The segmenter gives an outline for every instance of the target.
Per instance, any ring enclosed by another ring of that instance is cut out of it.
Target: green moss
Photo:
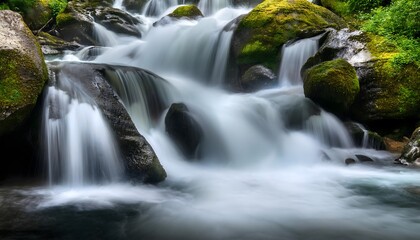
[[[20,105],[23,101],[22,96],[22,90],[23,86],[19,76],[18,69],[18,63],[14,60],[14,56],[17,52],[8,51],[0,51],[0,105],[3,108],[7,108],[16,106]]]
[[[57,15],[56,20],[57,26],[63,26],[70,23],[75,22],[77,22],[75,18],[71,13],[67,12],[62,12]]]
[[[177,8],[170,14],[168,16],[176,18],[180,18],[185,17],[190,18],[194,18],[198,17],[203,16],[203,15],[199,9],[194,5],[184,5],[186,6],[181,6]]]
[[[301,37],[309,37],[318,34],[324,29],[329,27],[340,28],[346,25],[343,20],[328,10],[304,0],[296,0],[292,1],[286,0],[265,0],[251,11],[248,15],[243,18],[239,24],[236,35],[241,38],[240,51],[237,57],[240,64],[262,64],[274,66],[278,60],[278,54],[283,44],[290,40]]]
[[[343,59],[337,59],[330,61],[324,62],[313,67],[307,70],[304,75],[304,92],[307,97],[318,103],[323,107],[335,113],[346,113],[354,100],[360,89],[359,82],[355,70],[348,62]]]

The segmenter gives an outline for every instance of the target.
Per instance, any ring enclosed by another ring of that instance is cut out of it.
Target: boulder
[[[0,13],[0,135],[11,131],[24,122],[27,117],[33,109],[39,97],[48,78],[48,74],[40,46],[36,39],[19,14],[8,10],[2,10]]]
[[[382,37],[360,31],[352,31],[348,29],[343,29],[339,31],[333,29],[329,29],[327,36],[324,40],[317,54],[306,62],[301,71],[302,74],[307,69],[322,62],[340,58],[347,60],[356,70],[360,85],[360,91],[350,111],[352,118],[360,122],[396,121],[410,119],[418,119],[420,116],[420,83],[417,79],[418,66],[412,63],[401,66],[398,66],[393,63],[393,58],[398,55],[399,51],[394,45]]]
[[[371,131],[363,127],[361,124],[353,122],[345,122],[345,126],[352,138],[354,143],[359,147],[370,147],[379,150],[385,150],[386,146],[383,138],[377,133],[373,131]]]
[[[346,114],[351,106],[359,91],[359,82],[357,78],[356,72],[352,66],[348,62],[343,59],[337,59],[330,61],[324,62],[313,67],[307,70],[304,75],[304,90],[305,96],[311,99],[327,110],[337,114]]]
[[[194,118],[185,104],[181,103],[175,103],[171,105],[165,118],[165,127],[168,134],[178,146],[182,153],[188,158],[192,158],[197,157],[197,153],[199,145],[203,137],[203,131],[200,125]]]
[[[203,15],[201,11],[194,5],[185,5],[177,8],[171,13],[166,16],[162,17],[161,19],[156,22],[153,23],[153,26],[163,26],[169,24],[174,21],[180,20],[181,19],[192,20],[196,20],[202,17],[203,17]]]
[[[409,141],[404,147],[402,152],[400,156],[396,161],[398,163],[406,165],[413,165],[420,166],[420,127],[416,129],[415,129]]]
[[[73,51],[78,49],[82,46],[80,44],[67,42],[61,39],[51,35],[45,32],[38,32],[37,37],[38,41],[41,46],[41,49],[44,55],[52,55],[63,54],[65,50],[69,50]]]
[[[257,64],[261,64],[273,70],[277,68],[279,60],[279,55],[282,45],[288,41],[300,38],[312,37],[321,33],[326,29],[330,27],[340,29],[345,27],[346,23],[335,14],[324,8],[311,3],[306,0],[266,0],[257,6],[240,21],[239,25],[234,34],[232,42],[232,50],[236,60],[242,73],[250,66]]]
[[[286,104],[280,108],[280,116],[284,124],[287,129],[299,130],[303,130],[306,124],[306,121],[313,116],[320,115],[321,111],[320,107],[317,106],[313,101],[308,98],[298,96],[294,97],[290,96],[288,99],[289,103]]]
[[[105,27],[109,30],[118,33],[137,37],[141,37],[141,32],[135,25],[142,24],[140,20],[121,10],[112,8],[112,3],[104,1],[105,2],[97,1],[87,1],[75,0],[70,2],[69,2],[65,10],[57,15],[56,20],[57,26],[54,35],[61,38],[66,41],[73,42],[83,45],[101,45],[95,35],[95,31],[93,21]]]
[[[50,63],[50,71],[56,76],[64,76],[71,79],[84,89],[100,108],[114,132],[116,136],[123,157],[126,173],[131,180],[152,183],[162,182],[167,177],[166,173],[154,151],[147,141],[138,131],[121,100],[110,84],[105,73],[117,69],[130,72],[134,72],[138,71],[148,73],[141,69],[130,67],[114,66],[101,64],[73,63],[60,64],[58,63]]]
[[[251,67],[243,74],[241,78],[240,83],[242,89],[248,92],[258,90],[262,88],[266,88],[275,85],[277,82],[277,78],[275,74],[269,69],[265,67],[262,65],[255,65]]]

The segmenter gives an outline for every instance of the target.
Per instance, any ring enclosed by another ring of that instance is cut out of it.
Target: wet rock
[[[78,44],[74,42],[74,43],[67,42],[63,40],[49,34],[45,32],[38,32],[37,37],[38,41],[41,46],[42,51],[44,55],[54,55],[63,54],[65,50],[66,51],[69,50],[73,51],[78,49],[82,46]]]
[[[272,86],[273,86],[277,83],[276,79],[277,80],[276,76],[271,70],[267,68],[262,65],[254,65],[245,72],[241,78],[240,82],[243,90],[249,92]]]
[[[348,62],[343,59],[335,59],[337,60],[328,61],[314,66],[305,71],[304,78],[304,90],[305,96],[311,99],[315,102],[319,104],[324,108],[336,114],[346,114],[351,106],[359,91],[359,82],[357,78],[356,72],[353,67]]]
[[[134,13],[140,13],[141,11],[144,7],[148,1],[149,0],[123,0],[122,5],[123,6],[124,6],[127,11]]]
[[[347,60],[356,70],[360,85],[360,90],[350,110],[351,117],[360,122],[374,122],[418,118],[420,110],[420,91],[420,86],[417,75],[418,68],[413,64],[407,64],[403,66],[397,67],[392,62],[393,56],[396,56],[400,50],[392,43],[382,37],[360,31],[352,31],[349,29],[345,28],[338,31],[333,29],[329,30],[325,38],[321,40],[321,46],[317,54],[309,59],[302,68],[301,75],[309,68],[319,63],[339,58]]]
[[[306,122],[310,117],[320,115],[322,109],[316,105],[311,99],[298,97],[289,102],[286,106],[285,104],[281,109],[280,115],[286,128],[296,130],[301,130],[305,128]]]
[[[279,55],[282,45],[290,40],[315,36],[321,33],[326,29],[330,27],[340,29],[346,26],[345,22],[335,14],[324,8],[311,3],[306,0],[299,0],[291,1],[283,0],[279,1],[275,0],[266,0],[259,4],[248,14],[241,20],[237,29],[234,34],[232,42],[232,51],[239,66],[240,71],[240,75],[251,66],[258,64],[262,64],[266,67],[274,70],[278,67]]]
[[[365,129],[361,124],[353,122],[345,122],[345,125],[347,130],[352,137],[354,143],[356,143],[356,146],[361,147],[366,147],[373,148],[379,150],[385,150],[386,148],[384,141],[384,139],[378,133]]]
[[[373,159],[369,157],[364,155],[359,155],[357,154],[355,155],[357,159],[361,162],[374,162],[374,161]]]
[[[109,30],[118,33],[136,37],[141,37],[141,33],[136,25],[142,24],[140,20],[121,10],[112,8],[112,4],[105,2],[86,2],[79,0],[75,1],[70,1],[64,11],[57,15],[56,20],[57,25],[55,31],[51,33],[62,39],[69,42],[76,42],[82,45],[101,45],[95,35],[93,21],[105,27]]]
[[[117,138],[123,157],[126,173],[131,180],[152,183],[163,181],[166,177],[166,173],[150,144],[146,140],[138,131],[122,103],[118,95],[116,94],[106,78],[105,72],[110,71],[116,71],[113,69],[121,69],[125,71],[145,71],[141,69],[130,67],[114,66],[102,64],[93,64],[67,63],[62,65],[58,63],[50,63],[50,70],[56,75],[63,74],[70,77],[83,87],[95,101],[107,119]]]
[[[416,165],[416,166],[420,164],[420,127],[413,132],[411,137],[408,143],[405,145],[400,157],[396,160],[399,162],[406,165]]]
[[[166,16],[162,17],[159,21],[153,23],[153,27],[159,26],[163,26],[171,23],[175,21],[183,19],[190,20],[196,20],[202,17],[203,17],[203,15],[199,9],[194,5],[184,5],[186,6],[181,6],[177,8],[171,13]]]
[[[346,166],[347,165],[351,165],[356,163],[356,160],[355,160],[351,158],[347,158],[345,161]]]
[[[194,118],[189,111],[186,105],[182,103],[175,103],[171,105],[165,118],[165,124],[166,130],[169,135],[178,146],[187,158],[192,158],[197,157],[197,153],[199,145],[203,137],[203,131],[198,122]]]

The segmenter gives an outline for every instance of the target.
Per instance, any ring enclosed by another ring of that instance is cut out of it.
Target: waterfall
[[[142,15],[148,16],[152,16],[156,17],[162,15],[168,8],[172,6],[176,6],[178,3],[178,1],[176,0],[149,0],[145,5],[143,11],[142,10]]]
[[[181,75],[205,83],[216,85],[223,83],[228,58],[233,29],[225,27],[235,18],[248,10],[240,9],[225,9],[212,16],[195,21],[182,20],[163,26],[153,27],[141,41],[133,41],[129,44],[110,49],[96,59],[95,62],[104,62],[135,66],[150,70],[156,73],[167,75]],[[162,36],[163,31],[165,35],[164,39]]]
[[[225,8],[231,6],[230,0],[200,0],[198,6],[198,7],[202,12],[204,15],[208,16],[213,14],[220,10],[220,9]]]
[[[318,41],[322,35],[321,35],[310,38],[302,39],[288,44],[284,44],[281,53],[281,63],[278,76],[280,86],[287,86],[302,85],[302,80],[300,75],[300,71],[302,67],[308,59],[316,53],[318,49]]]
[[[100,111],[93,101],[77,86],[69,79],[65,76],[53,76],[56,78],[51,80],[55,85],[48,87],[45,98],[43,118],[43,135],[45,151],[45,157],[48,167],[48,176],[50,184],[62,184],[74,186],[79,186],[89,184],[118,181],[122,174],[122,167],[119,161],[120,157],[118,151],[113,135]]]

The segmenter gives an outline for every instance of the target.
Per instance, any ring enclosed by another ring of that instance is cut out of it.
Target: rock
[[[153,23],[153,27],[159,26],[163,26],[169,24],[174,21],[180,20],[181,19],[192,20],[196,20],[202,17],[203,17],[203,15],[199,9],[194,5],[185,5],[177,8],[171,13],[166,16],[162,17],[159,21]]]
[[[129,72],[144,71],[146,75],[148,73],[141,69],[130,67],[115,66],[98,64],[93,64],[68,63],[64,64],[50,64],[50,69],[56,76],[63,75],[73,79],[78,84],[84,88],[95,101],[107,119],[116,136],[122,153],[127,175],[132,180],[150,183],[156,183],[162,181],[166,178],[166,173],[159,161],[153,149],[143,136],[139,133],[122,103],[122,102],[109,83],[105,73],[108,71],[115,71],[115,69],[121,69]]]
[[[40,47],[36,39],[19,14],[8,10],[2,10],[0,13],[0,135],[12,131],[21,124],[22,124],[33,109],[39,97],[48,78],[48,73]]]
[[[112,3],[106,2],[98,2],[92,1],[84,2],[80,0],[74,0],[69,2],[65,10],[56,16],[56,20],[57,26],[54,35],[55,35],[64,40],[70,42],[76,42],[82,45],[101,45],[95,36],[94,21],[111,31],[118,33],[136,37],[141,37],[141,33],[136,25],[141,24],[140,20],[119,9],[112,8]]]
[[[199,9],[194,5],[184,5],[186,6],[181,6],[177,8],[171,13],[167,16],[178,19],[184,18],[191,19],[196,19],[202,17],[203,17],[203,15]]]
[[[313,116],[320,115],[321,109],[311,100],[307,98],[301,97],[296,97],[295,99],[289,98],[291,102],[281,108],[280,114],[284,124],[287,129],[300,130],[304,129],[306,122],[309,118]]]
[[[347,165],[351,165],[356,163],[356,161],[355,160],[351,158],[347,158],[345,161],[346,166]]]
[[[409,165],[413,165],[413,164],[417,165],[420,161],[420,127],[416,129],[415,129],[409,141],[404,147],[400,157],[396,160],[399,162],[403,164]]]
[[[166,130],[169,135],[178,146],[187,158],[192,158],[197,157],[197,153],[199,145],[203,136],[203,131],[198,122],[194,118],[189,111],[186,105],[182,103],[175,103],[171,105],[165,118],[165,126]]]
[[[123,6],[124,6],[127,11],[134,13],[140,13],[143,8],[148,1],[149,0],[123,0],[122,5]]]
[[[62,54],[67,50],[71,50],[73,51],[78,49],[82,46],[80,44],[67,42],[63,40],[49,34],[45,32],[38,32],[37,37],[38,41],[41,46],[42,51],[44,55],[53,55]]]
[[[359,155],[357,154],[355,155],[357,159],[361,162],[373,162],[375,161],[371,158],[364,155]]]
[[[322,62],[340,58],[347,60],[356,70],[360,85],[360,91],[350,111],[351,117],[360,122],[372,122],[407,119],[415,119],[420,117],[420,84],[417,77],[418,67],[413,64],[408,64],[403,66],[397,67],[392,62],[393,57],[397,55],[400,51],[391,43],[382,37],[360,31],[352,31],[345,29],[338,31],[330,29],[317,54],[308,60],[302,68],[301,73],[313,66]]]
[[[371,147],[378,150],[385,150],[386,148],[383,138],[377,133],[369,130],[365,129],[361,124],[353,122],[346,122],[345,125],[347,130],[353,139],[353,142],[356,143],[356,146],[361,147]],[[367,146],[365,145],[363,144],[367,144]]]
[[[409,139],[407,138],[402,141],[398,141],[387,137],[383,137],[386,150],[390,152],[395,153],[401,154],[403,151],[404,147],[409,141]]]
[[[36,0],[34,1],[33,2],[33,6],[32,6],[25,11],[23,15],[24,20],[27,24],[30,29],[37,30],[41,28],[46,24],[47,24],[50,19],[53,18],[53,12],[49,5],[51,1],[47,0]]]
[[[234,34],[232,42],[232,51],[242,73],[251,65],[261,64],[273,70],[277,68],[279,60],[279,55],[282,45],[290,40],[314,36],[319,34],[329,27],[340,29],[346,26],[345,22],[333,13],[326,9],[311,3],[306,0],[296,0],[292,1],[286,0],[266,0],[257,6],[247,15],[240,21],[239,25]]]
[[[319,64],[307,70],[304,75],[304,90],[305,96],[309,98],[331,112],[338,114],[343,114],[347,113],[359,91],[359,84],[355,70],[348,62],[343,59],[338,59]]]
[[[240,82],[241,84],[242,89],[248,92],[258,90],[262,88],[266,88],[274,85],[278,82],[275,80],[277,80],[276,76],[271,70],[267,68],[262,65],[254,65],[245,72],[241,78]]]

